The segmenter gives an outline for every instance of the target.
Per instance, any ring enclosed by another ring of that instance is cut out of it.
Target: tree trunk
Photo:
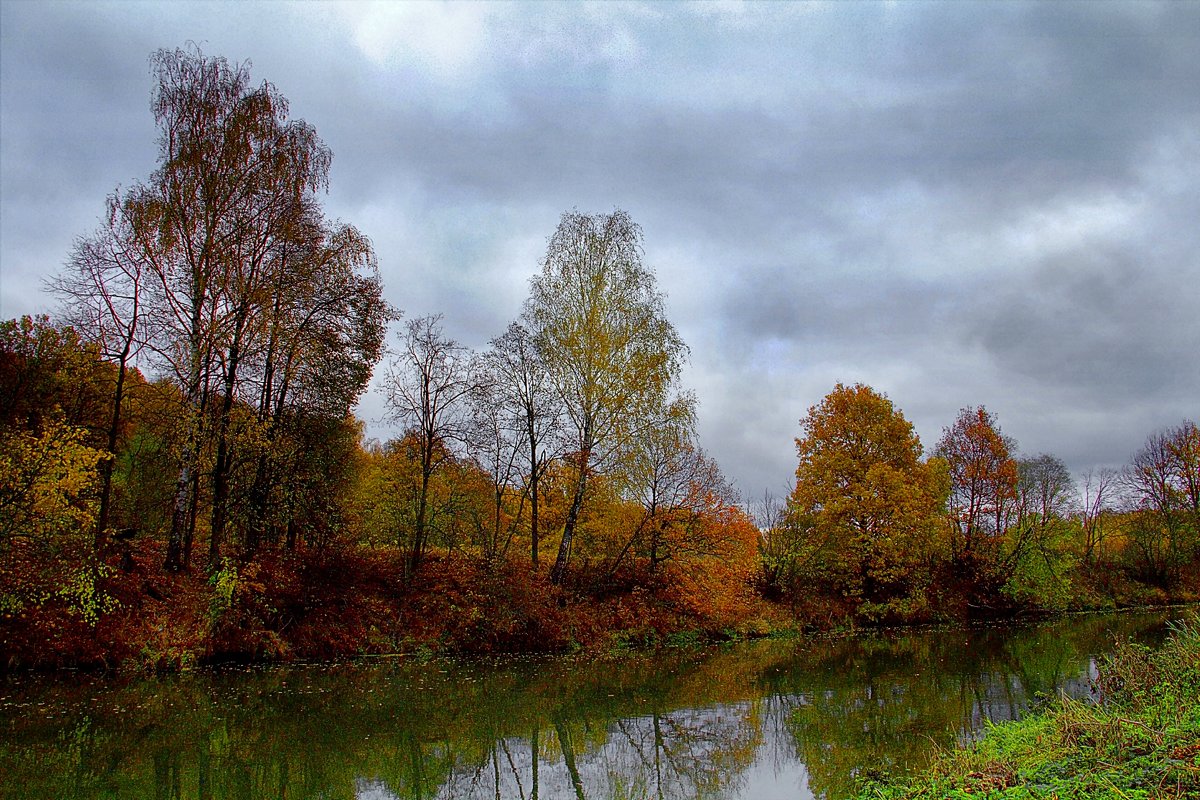
[[[561,586],[564,580],[572,542],[586,487],[586,482],[590,457],[590,446],[581,453],[580,460],[580,473],[573,499],[564,526],[563,534],[556,560],[551,573],[551,581],[553,585]]]
[[[219,561],[228,518],[229,480],[232,458],[228,438],[240,357],[241,338],[248,312],[244,309],[238,318],[234,336],[230,348],[228,364],[224,376],[224,393],[217,423],[217,451],[213,469],[213,490],[209,560],[212,565]]]
[[[101,462],[100,471],[102,481],[100,503],[96,526],[94,546],[98,552],[103,546],[108,528],[111,509],[111,487],[117,439],[119,431],[124,390],[128,359],[132,344],[132,337],[126,341],[118,360],[118,368],[116,384],[114,391],[112,412],[108,435],[107,449],[110,456]]]
[[[534,427],[530,424],[527,431],[530,443],[530,490],[531,512],[531,559],[535,571],[539,564],[539,533],[538,526],[539,508],[538,489],[539,469],[536,438]]]
[[[431,463],[432,459],[431,455],[423,456],[428,462],[422,466],[422,480],[418,502],[418,506],[409,558],[407,579],[411,583],[420,565],[423,555],[426,534],[425,530],[427,509],[428,493],[431,471]]]

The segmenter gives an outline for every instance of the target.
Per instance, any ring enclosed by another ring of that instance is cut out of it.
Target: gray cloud
[[[656,268],[673,318],[694,353],[687,378],[700,397],[702,441],[749,497],[784,486],[793,472],[798,419],[838,381],[864,381],[891,395],[931,447],[961,405],[986,404],[1028,452],[1053,451],[1077,470],[1124,461],[1152,429],[1200,415],[1200,256],[1200,145],[1200,9],[1187,3],[1126,3],[639,5],[79,4],[5,3],[0,7],[3,79],[0,142],[0,309],[6,317],[50,308],[37,279],[61,265],[75,236],[94,228],[107,192],[148,176],[156,155],[147,57],[154,49],[198,41],[208,53],[253,61],[254,76],[274,82],[335,151],[327,212],[361,227],[375,241],[390,299],[412,315],[443,311],[449,333],[480,348],[517,313],[547,239],[563,210],[628,210],[646,231],[647,262]]]

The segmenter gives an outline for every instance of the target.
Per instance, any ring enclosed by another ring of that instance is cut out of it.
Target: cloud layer
[[[273,82],[336,153],[326,208],[373,238],[390,299],[410,315],[443,312],[450,333],[480,348],[516,315],[547,240],[563,211],[627,209],[640,224],[673,320],[693,351],[687,379],[699,396],[702,441],[750,499],[790,481],[799,418],[838,382],[862,381],[890,394],[931,447],[961,406],[985,404],[1027,453],[1054,452],[1076,470],[1124,462],[1152,430],[1200,413],[1200,7],[1188,3],[822,4],[134,4],[7,3],[1,6],[0,312],[5,318],[50,308],[38,278],[59,269],[75,237],[95,227],[107,192],[148,176],[158,154],[149,103],[149,53],[195,40],[209,53],[253,62],[253,76]],[[383,415],[378,395],[364,399],[364,417]]]

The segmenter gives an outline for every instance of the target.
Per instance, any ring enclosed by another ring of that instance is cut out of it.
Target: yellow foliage
[[[95,522],[98,479],[97,467],[101,460],[111,456],[84,444],[86,430],[70,425],[56,417],[48,417],[37,432],[10,430],[0,432],[0,544],[20,536],[34,538],[89,530]]]

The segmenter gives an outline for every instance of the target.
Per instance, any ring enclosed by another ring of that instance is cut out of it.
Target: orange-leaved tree
[[[929,565],[936,549],[936,517],[940,502],[938,471],[922,460],[922,445],[911,424],[886,396],[861,383],[849,387],[839,383],[802,421],[803,435],[796,440],[799,457],[795,487],[789,500],[789,524],[805,532],[797,544],[807,549],[805,571],[819,589],[842,595],[858,603],[858,610],[866,616],[913,615],[922,612]]]
[[[945,428],[935,452],[948,464],[951,482],[947,511],[952,526],[951,549],[955,560],[969,558],[974,554],[989,555],[1000,543],[1016,510],[1018,495],[1018,466],[1010,452],[1015,449],[1014,443],[1000,432],[993,416],[983,406],[963,408],[952,426]]]

